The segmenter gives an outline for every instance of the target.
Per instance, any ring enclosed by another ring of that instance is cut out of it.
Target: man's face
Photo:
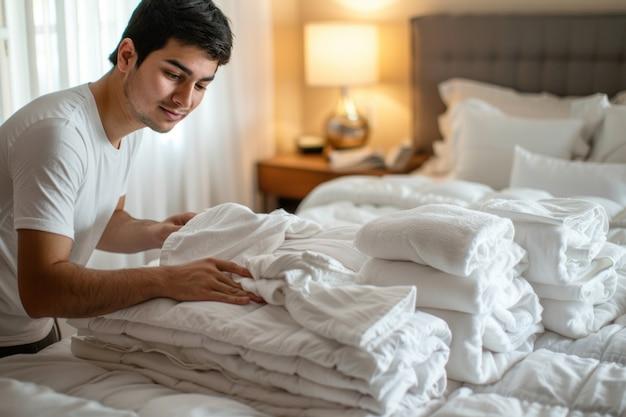
[[[162,133],[170,131],[174,126],[200,104],[207,86],[213,79],[218,66],[217,62],[210,59],[204,50],[197,47],[184,45],[174,39],[170,39],[163,48],[154,51],[147,56],[138,68],[134,66],[129,70],[124,81],[124,93],[128,101],[129,109],[133,117],[149,128]]]

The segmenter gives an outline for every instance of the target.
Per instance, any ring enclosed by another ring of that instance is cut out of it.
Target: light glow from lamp
[[[320,23],[313,23],[305,25],[305,52],[306,60],[305,67],[307,84],[314,86],[342,86],[359,85],[373,83],[378,80],[378,36],[376,27],[372,25],[360,24]]]
[[[325,125],[325,137],[330,148],[343,149],[359,147],[365,144],[369,135],[369,122],[359,112],[348,91],[349,86],[369,84],[378,81],[378,35],[376,26],[363,24],[325,23],[313,23],[305,25],[305,69],[307,84],[314,86],[332,86],[341,88],[341,96],[334,112],[328,118]]]
[[[342,5],[355,11],[365,13],[371,12],[378,11],[389,6],[397,0],[338,0]]]

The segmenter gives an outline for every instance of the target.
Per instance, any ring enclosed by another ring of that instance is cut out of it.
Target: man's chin
[[[171,131],[175,126],[177,124],[176,122],[164,123],[159,123],[155,122],[152,120],[148,120],[144,119],[142,121],[146,127],[158,133],[167,133]]]
[[[167,133],[171,131],[173,129],[174,125],[170,125],[172,126],[148,126],[150,129],[158,133]]]

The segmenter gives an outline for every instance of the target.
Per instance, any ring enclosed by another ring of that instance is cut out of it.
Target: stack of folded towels
[[[515,239],[528,253],[528,270],[525,275],[539,296],[544,309],[543,320],[545,328],[570,338],[584,337],[597,330],[623,313],[624,297],[616,267],[621,267],[624,257],[624,248],[607,242],[608,220],[604,207],[589,201],[574,199],[551,198],[534,201],[525,200],[492,199],[481,203],[479,209],[511,220],[515,227]]]
[[[524,266],[525,251],[513,241],[514,231],[512,221],[494,215],[447,204],[430,204],[383,216],[363,226],[358,233],[355,242],[358,249],[371,257],[360,270],[361,282],[376,285],[415,285],[417,289],[417,309],[444,319],[452,331],[450,358],[447,368],[449,378],[461,381],[482,384],[498,380],[507,369],[532,351],[536,332],[541,332],[541,308],[536,295],[526,280],[521,277]]]
[[[318,225],[281,211],[268,214],[255,214],[245,207],[234,204],[223,204],[198,215],[165,242],[161,258],[162,264],[173,265],[207,257],[232,260],[248,267],[254,278],[236,277],[243,287],[262,296],[267,304],[234,305],[215,302],[177,302],[167,299],[157,299],[101,317],[70,321],[80,332],[72,341],[72,351],[76,356],[94,361],[108,369],[133,368],[168,386],[185,391],[228,394],[272,415],[294,415],[328,416],[343,413],[353,416],[386,415],[403,410],[414,410],[443,394],[446,384],[445,364],[449,355],[450,332],[443,320],[415,310],[415,288],[410,286],[382,288],[357,284],[355,269],[364,258],[352,245],[355,230],[322,231]]]

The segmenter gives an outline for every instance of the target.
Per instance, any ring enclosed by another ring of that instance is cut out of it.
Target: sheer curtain
[[[160,220],[172,214],[185,211],[199,211],[222,202],[233,201],[251,206],[255,204],[254,162],[258,159],[267,156],[273,148],[271,19],[270,0],[217,0],[217,4],[230,19],[236,37],[231,62],[218,70],[216,78],[207,91],[203,102],[188,118],[166,135],[147,131],[130,181],[126,202],[129,213],[136,217]],[[106,58],[116,45],[132,11],[139,1],[133,0],[26,0],[24,24],[29,51],[22,61],[27,67],[21,73],[30,75],[28,88],[13,93],[19,103],[48,92],[96,80],[110,68]],[[158,256],[157,250],[147,254],[119,255],[96,252],[89,265],[97,268],[115,268],[142,265]]]

